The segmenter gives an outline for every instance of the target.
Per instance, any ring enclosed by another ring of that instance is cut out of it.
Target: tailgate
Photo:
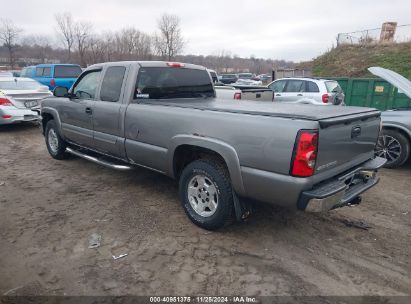
[[[319,121],[320,127],[319,134],[318,153],[316,165],[316,172],[322,172],[340,165],[350,162],[354,165],[358,164],[374,156],[374,150],[378,137],[380,129],[380,122],[381,120],[379,111],[373,111],[371,112],[344,116],[321,120]]]
[[[242,89],[242,93],[241,98],[242,100],[246,100],[265,101],[271,101],[271,103],[274,99],[274,93],[275,92],[270,89]]]

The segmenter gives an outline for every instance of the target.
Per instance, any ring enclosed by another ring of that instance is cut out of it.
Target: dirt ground
[[[179,203],[176,183],[162,175],[141,169],[130,172],[117,172],[77,158],[61,161],[54,160],[48,154],[39,128],[31,125],[0,126],[0,294],[15,295],[251,295],[409,295],[411,290],[411,163],[398,170],[381,170],[381,183],[365,195],[360,206],[343,208],[324,215],[295,213],[265,205],[257,206],[252,218],[247,223],[238,223],[217,232],[208,232],[193,225],[185,215]],[[360,220],[372,227],[367,230],[345,226],[343,220]],[[89,250],[89,239],[93,232],[102,235],[101,247]],[[112,255],[129,254],[115,261]]]

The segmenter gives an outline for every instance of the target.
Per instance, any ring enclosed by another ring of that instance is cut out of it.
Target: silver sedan
[[[39,112],[35,109],[39,109],[42,100],[52,95],[47,86],[45,86],[32,79],[28,78],[0,77],[0,125],[6,124],[10,124],[28,121],[35,121],[40,119]]]

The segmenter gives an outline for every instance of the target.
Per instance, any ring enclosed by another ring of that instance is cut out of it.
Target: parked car
[[[405,108],[403,109],[398,109],[382,112],[382,130],[376,148],[376,155],[386,158],[387,160],[385,167],[390,168],[396,168],[404,164],[410,158],[411,142],[411,108]]]
[[[238,75],[234,74],[222,74],[221,77],[220,82],[224,84],[228,84],[235,83],[238,79]]]
[[[48,89],[48,87],[43,85],[32,79],[19,77],[20,78],[8,77],[0,77],[0,125],[16,123],[28,121],[34,121],[40,118],[38,111],[40,104],[44,98],[52,96],[52,94]]]
[[[35,66],[29,66],[22,68],[22,69],[20,73],[20,77],[33,78],[35,77]]]
[[[75,64],[40,64],[40,65],[23,68],[22,73],[22,77],[27,77],[32,78],[43,84],[48,86],[51,91],[58,86],[62,86],[68,88],[70,88],[79,75],[83,72],[80,66]]]
[[[385,167],[390,168],[396,168],[404,164],[409,159],[411,151],[411,108],[403,108],[386,111],[382,113],[382,130],[376,148],[376,155],[386,158],[387,160]],[[384,79],[393,85],[410,98],[411,98],[411,81],[399,74],[393,71],[379,67],[371,67],[368,70],[375,75]]]
[[[13,73],[10,71],[0,71],[0,77],[13,77]]]
[[[324,79],[302,78],[282,78],[274,81],[267,86],[275,92],[275,98],[276,102],[284,102],[304,104],[329,105],[344,105],[344,93],[337,81]]]
[[[258,81],[250,79],[242,79],[240,78],[232,85],[237,86],[262,86],[262,81]]]
[[[256,80],[260,80],[264,85],[266,85],[271,82],[272,82],[272,78],[271,75],[265,74],[261,74],[257,76],[256,75]]]
[[[249,73],[239,73],[238,76],[239,79],[253,79],[255,76],[255,74]]]
[[[13,76],[11,77],[20,77],[21,75],[21,70],[11,70]]]
[[[261,88],[257,89],[252,87],[244,86],[239,87],[235,87],[231,85],[215,85],[214,87],[216,94],[216,98],[223,100],[237,100],[260,101],[270,101],[270,102],[274,101],[274,95],[273,91],[265,88]]]
[[[128,170],[136,166],[141,166],[179,180],[179,193],[183,208],[192,222],[206,229],[217,229],[236,218],[240,220],[250,214],[246,198],[312,212],[320,212],[360,202],[359,196],[379,182],[375,172],[385,163],[385,159],[373,155],[380,128],[380,112],[374,109],[354,107],[317,107],[293,104],[219,100],[215,96],[215,90],[206,68],[190,64],[170,62],[114,62],[92,65],[80,76],[70,90],[60,87],[53,90],[56,97],[44,100],[41,108],[43,131],[47,148],[51,156],[56,159],[64,159],[70,153],[102,165],[121,170]]]
[[[231,86],[226,85],[222,86],[219,86],[215,85],[214,87],[216,94],[216,98],[223,100],[241,100],[241,97],[242,91]]]

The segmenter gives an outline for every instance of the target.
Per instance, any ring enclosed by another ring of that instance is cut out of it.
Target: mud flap
[[[245,200],[240,200],[237,194],[233,191],[233,198],[235,213],[237,222],[238,221],[245,221],[251,214],[251,205],[247,203],[243,201]]]

